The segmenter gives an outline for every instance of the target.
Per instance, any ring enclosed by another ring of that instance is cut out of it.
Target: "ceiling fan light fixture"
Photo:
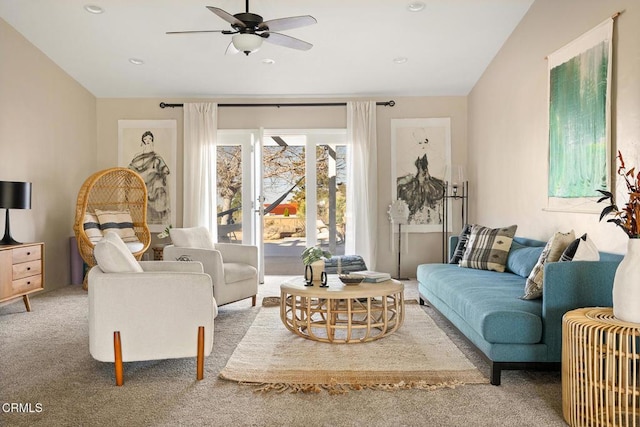
[[[85,5],[84,8],[87,12],[94,14],[100,14],[104,12],[104,9],[101,7],[97,5],[91,4],[87,4],[89,5]]]
[[[257,50],[262,46],[263,38],[255,34],[245,33],[240,33],[233,35],[232,40],[233,46],[238,50],[245,53],[246,55]]]
[[[425,7],[425,3],[421,2],[413,2],[408,4],[407,9],[412,12],[417,12],[422,11]]]

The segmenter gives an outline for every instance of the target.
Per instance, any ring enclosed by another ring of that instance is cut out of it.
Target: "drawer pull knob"
[[[27,251],[27,255],[30,255],[32,253],[28,252]]]
[[[27,271],[30,271],[32,269],[29,267],[28,266]]]
[[[28,280],[27,285],[30,285],[32,283],[29,281]]]

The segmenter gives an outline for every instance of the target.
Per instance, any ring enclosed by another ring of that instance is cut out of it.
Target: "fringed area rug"
[[[489,382],[423,310],[418,305],[406,304],[404,324],[393,334],[372,342],[348,344],[332,344],[312,341],[298,336],[287,330],[281,322],[279,308],[268,304],[263,306],[248,331],[235,350],[224,369],[220,373],[221,378],[255,386],[260,391],[320,392],[324,390],[334,394],[363,389],[396,390],[413,388],[429,390],[475,383],[485,384]]]

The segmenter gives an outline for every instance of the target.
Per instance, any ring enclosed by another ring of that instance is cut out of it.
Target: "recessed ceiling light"
[[[84,8],[87,12],[94,14],[100,14],[104,12],[104,10],[102,7],[95,5],[85,5]]]
[[[267,65],[271,65],[275,63],[275,60],[268,58],[266,58],[262,60],[262,63]]]
[[[408,58],[404,57],[397,57],[393,59],[393,62],[397,64],[403,64],[407,62],[408,60]]]
[[[412,12],[417,12],[421,11],[425,8],[425,4],[422,2],[413,2],[408,4],[407,9]]]
[[[144,63],[145,62],[141,59],[137,58],[129,58],[129,62],[132,64],[137,65],[143,65]]]

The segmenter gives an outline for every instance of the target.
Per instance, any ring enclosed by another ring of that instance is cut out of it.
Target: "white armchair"
[[[123,385],[123,362],[177,358],[197,357],[197,380],[203,379],[204,357],[210,355],[213,345],[214,321],[217,311],[210,275],[204,274],[201,263],[193,262],[136,261],[118,236],[109,232],[103,240],[96,244],[95,253],[97,264],[88,274],[89,320],[89,347],[91,356],[98,361],[115,363],[116,385]],[[122,245],[119,249],[118,239]]]
[[[173,245],[166,246],[163,251],[163,259],[169,261],[183,259],[201,262],[205,272],[211,276],[213,283],[213,294],[219,306],[252,297],[252,306],[256,306],[256,297],[258,289],[258,251],[256,246],[226,243],[213,243],[206,228],[202,227],[170,229],[170,234]]]

